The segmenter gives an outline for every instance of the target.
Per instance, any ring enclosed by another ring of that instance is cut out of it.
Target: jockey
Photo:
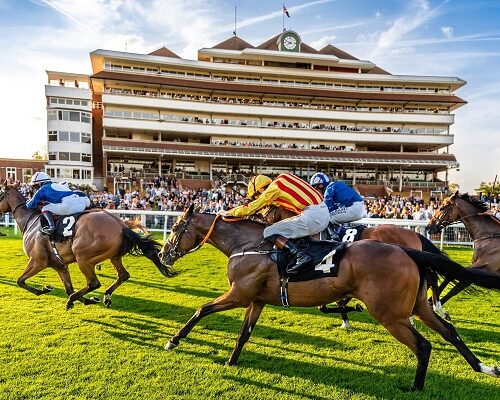
[[[339,225],[358,220],[364,217],[366,213],[362,197],[351,187],[340,181],[330,181],[330,179],[324,172],[317,172],[311,177],[310,184],[324,195],[324,201],[328,207],[330,215],[329,222],[335,225]]]
[[[297,245],[288,239],[303,237],[316,234],[324,230],[328,223],[328,207],[323,203],[322,195],[306,182],[294,175],[287,173],[283,173],[273,180],[264,175],[257,175],[251,179],[248,186],[247,197],[251,202],[246,205],[238,207],[228,211],[218,212],[223,215],[238,217],[242,217],[254,214],[264,207],[275,204],[295,212],[297,216],[283,220],[265,228],[263,238],[285,252],[296,260],[296,264],[287,269],[287,273],[292,274],[298,273],[302,267],[311,261],[311,257],[302,250],[298,249]]]
[[[31,185],[35,188],[39,188],[33,198],[26,203],[27,208],[33,209],[42,203],[45,203],[42,209],[42,214],[46,219],[49,225],[41,230],[44,234],[51,235],[55,230],[55,225],[52,213],[59,215],[69,215],[84,211],[90,204],[90,200],[83,192],[77,191],[73,191],[67,186],[56,183],[53,183],[49,175],[43,172],[37,172],[32,176]]]
[[[498,220],[500,220],[500,211],[496,211],[492,209],[490,209],[485,212],[486,215],[489,215],[497,219]]]

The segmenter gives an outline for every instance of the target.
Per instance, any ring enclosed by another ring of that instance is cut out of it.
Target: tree
[[[459,191],[459,184],[455,183],[450,183],[448,188],[448,192],[451,193],[453,193],[457,191],[458,189]]]
[[[37,150],[32,156],[32,159],[37,160],[46,160],[47,158],[47,156],[45,152]]]
[[[493,182],[489,182],[489,183],[485,182],[481,182],[481,183],[477,189],[474,190],[479,194],[480,192],[482,195],[491,196],[495,196],[500,194],[500,182],[497,181],[493,188]]]

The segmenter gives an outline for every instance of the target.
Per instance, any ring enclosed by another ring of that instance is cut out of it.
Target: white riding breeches
[[[264,229],[264,238],[266,238],[276,234],[281,235],[289,239],[297,238],[314,235],[326,229],[329,221],[329,215],[328,208],[324,202],[319,204],[306,207],[301,214],[278,222]]]
[[[52,203],[45,205],[42,209],[42,211],[49,211],[55,214],[60,215],[69,215],[77,213],[82,212],[88,207],[90,206],[90,201],[88,197],[82,197],[76,194],[72,194],[67,196],[62,199],[61,203]]]
[[[350,207],[341,207],[331,212],[330,211],[329,220],[332,224],[339,224],[346,223],[356,221],[363,218],[366,214],[365,206],[363,201],[354,202]]]

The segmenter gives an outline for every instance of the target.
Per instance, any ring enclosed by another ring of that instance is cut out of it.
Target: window
[[[80,170],[78,169],[73,169],[73,179],[80,179]]]
[[[57,153],[53,152],[49,152],[49,155],[48,153],[49,160],[57,160]]]
[[[22,182],[26,183],[30,181],[33,174],[32,168],[23,168],[22,171]]]
[[[48,120],[57,120],[57,116],[58,114],[56,110],[48,110],[47,115]]]
[[[72,152],[70,154],[69,152],[70,160],[71,161],[79,161],[81,160],[81,156],[80,153],[76,153]]]
[[[55,178],[56,176],[56,169],[54,168],[48,168],[47,167],[46,172],[51,178]]]
[[[81,136],[81,142],[84,143],[91,143],[91,134],[89,133],[83,133],[82,131]]]
[[[59,141],[69,141],[69,132],[65,131],[59,131]]]
[[[6,178],[8,179],[17,180],[17,171],[15,167],[6,167]]]
[[[49,131],[48,138],[49,141],[57,141],[58,139],[58,135],[57,131]]]
[[[88,123],[92,122],[91,121],[91,114],[89,113],[81,113],[81,122]]]
[[[79,112],[71,111],[69,113],[69,120],[72,121],[76,122],[80,122],[80,114]]]
[[[70,136],[69,140],[72,142],[80,142],[80,133],[78,132],[70,132]]]
[[[58,155],[59,156],[58,159],[60,160],[69,161],[69,152],[59,152]]]
[[[90,180],[92,175],[91,174],[91,170],[82,169],[81,171],[82,173],[82,179],[85,179]]]
[[[91,162],[91,154],[83,153],[81,155],[81,161],[84,162]]]

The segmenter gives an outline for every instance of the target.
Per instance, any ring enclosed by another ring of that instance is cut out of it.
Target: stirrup
[[[55,230],[55,227],[46,226],[46,227],[41,228],[40,231],[45,234],[49,236],[53,234]]]

